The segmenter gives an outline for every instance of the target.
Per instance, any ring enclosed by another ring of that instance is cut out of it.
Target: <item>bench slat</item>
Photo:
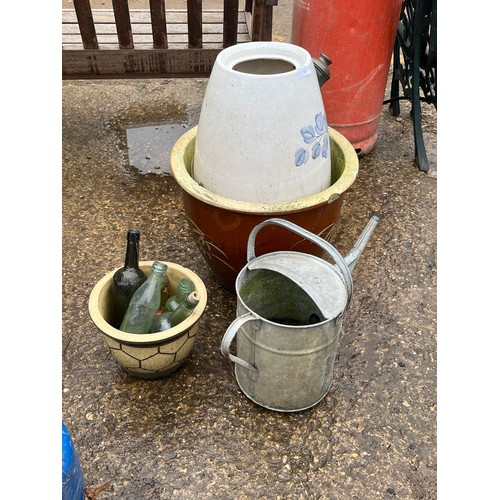
[[[228,47],[237,43],[238,23],[238,0],[224,0],[224,17],[223,26],[224,24],[223,33],[223,46],[224,48]]]
[[[95,27],[98,40],[103,35],[117,35],[116,25],[112,24],[97,24]],[[136,35],[145,34],[153,34],[152,27],[150,24],[135,24],[133,27],[134,41]],[[188,33],[188,24],[176,24],[174,25],[167,25],[168,33],[175,34]],[[223,24],[212,24],[203,24],[203,34],[216,33],[223,33]],[[71,24],[65,26],[62,37],[64,43],[67,36],[74,35],[80,36],[80,33],[78,25]],[[236,33],[249,33],[246,24],[242,23],[238,23],[236,27]]]
[[[128,0],[112,0],[113,7],[120,48],[125,49],[133,49],[133,40],[130,17],[130,14],[128,6]]]
[[[84,47],[88,49],[97,49],[98,45],[91,8],[89,0],[74,0],[75,14],[75,20],[77,19],[81,27],[81,36]]]
[[[187,0],[188,28],[189,48],[202,48],[202,0]]]
[[[117,36],[112,34],[99,37],[99,44],[100,50],[120,49]],[[64,38],[63,50],[72,50],[84,48],[81,39],[79,35],[69,35]],[[222,45],[223,34],[222,31],[218,33],[203,34],[203,47],[207,43],[217,44],[220,48]],[[152,34],[139,34],[134,36],[134,47],[139,48],[142,44],[150,45],[154,49]],[[189,44],[189,39],[187,33],[174,34],[170,33],[168,38],[169,46],[173,44]],[[237,43],[242,43],[251,41],[247,33],[242,33],[237,35]]]
[[[95,26],[100,23],[109,24],[114,24],[115,20],[113,10],[109,9],[93,10],[93,19]],[[165,16],[168,24],[183,23],[187,23],[187,10],[166,9]],[[223,10],[204,10],[202,13],[202,23],[223,23]],[[151,16],[149,10],[130,10],[130,16],[131,24],[138,23],[151,23]],[[73,9],[62,9],[62,21],[63,25],[69,23],[77,23],[77,17]],[[238,11],[238,22],[245,22],[246,20],[244,11]],[[81,0],[75,0],[75,4]]]
[[[186,47],[181,50],[167,49],[161,49],[153,50],[136,48],[131,50],[127,49],[116,51],[101,50],[63,51],[62,56],[63,67],[67,69],[65,79],[98,78],[151,78],[155,77],[174,78],[201,77],[206,79],[209,75],[220,49],[215,48],[191,49]]]
[[[150,0],[151,18],[151,22],[153,37],[154,48],[168,48],[168,40],[165,7],[165,0]]]

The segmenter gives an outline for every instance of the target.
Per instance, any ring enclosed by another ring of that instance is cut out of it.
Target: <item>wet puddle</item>
[[[134,167],[140,174],[166,174],[171,175],[170,160],[170,155],[173,147],[178,138],[186,132],[191,126],[186,124],[168,123],[155,124],[125,127],[124,131],[125,133],[126,146],[124,149],[124,161],[127,168]]]

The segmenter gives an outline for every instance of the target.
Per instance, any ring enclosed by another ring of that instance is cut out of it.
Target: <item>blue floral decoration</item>
[[[297,167],[305,164],[308,161],[310,154],[313,160],[321,156],[326,159],[328,152],[328,148],[329,142],[327,122],[325,113],[319,112],[315,117],[315,124],[303,127],[300,131],[307,148],[299,148],[295,154],[295,164]]]

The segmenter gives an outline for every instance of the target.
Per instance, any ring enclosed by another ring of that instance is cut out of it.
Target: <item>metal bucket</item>
[[[336,355],[343,316],[350,302],[353,291],[351,272],[348,263],[333,246],[317,236],[290,222],[275,218],[266,220],[255,227],[249,237],[247,251],[248,263],[236,277],[237,317],[226,330],[221,346],[221,352],[235,363],[235,377],[240,388],[249,399],[268,409],[285,412],[299,411],[312,407],[321,401],[329,390],[333,377],[333,368]],[[255,257],[255,239],[259,229],[270,224],[280,225],[317,244],[334,259],[336,266],[316,256],[298,252],[282,251]],[[353,267],[378,220],[375,216],[358,241],[352,263]],[[230,353],[230,346],[236,336],[237,354]]]

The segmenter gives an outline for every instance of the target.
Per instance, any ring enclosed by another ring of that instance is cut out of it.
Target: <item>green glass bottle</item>
[[[199,294],[193,290],[185,299],[173,312],[167,312],[163,313],[155,319],[152,327],[150,331],[152,333],[167,330],[177,325],[189,317],[199,302]]]
[[[110,324],[116,328],[119,328],[132,296],[139,287],[145,282],[147,278],[143,271],[139,267],[139,250],[140,230],[129,229],[127,233],[127,245],[124,266],[120,268],[114,273],[111,286],[110,297],[111,311]]]
[[[161,301],[161,293],[166,281],[167,265],[158,261],[154,261],[149,275],[147,279],[137,290],[132,297],[122,322],[120,326],[120,330],[130,333],[136,333],[140,334],[149,332],[153,323]]]
[[[176,293],[167,299],[163,308],[163,312],[171,312],[175,310],[185,299],[190,293],[194,291],[194,283],[190,280],[186,278],[180,280],[178,284],[176,289]]]

